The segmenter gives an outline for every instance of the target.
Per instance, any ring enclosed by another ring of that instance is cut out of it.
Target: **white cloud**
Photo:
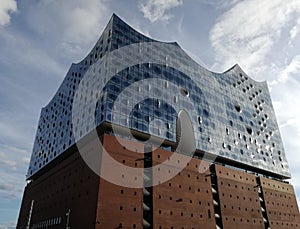
[[[12,229],[16,228],[16,223],[14,222],[10,222],[5,225],[1,224],[0,225],[0,229]]]
[[[47,48],[41,49],[38,44],[31,40],[26,37],[26,35],[16,31],[6,30],[2,30],[0,34],[1,50],[2,53],[5,53],[5,55],[0,55],[0,62],[9,65],[15,65],[24,67],[36,70],[42,72],[46,72],[51,74],[55,76],[59,75],[65,72],[65,70],[62,65],[62,64],[55,60],[50,56],[50,52],[45,49]]]
[[[282,31],[285,27],[293,18],[293,13],[300,13],[300,2],[297,0],[292,0],[287,3],[280,0],[275,0],[271,1],[267,0],[248,0],[236,3],[234,6],[220,17],[210,33],[210,38],[212,46],[216,53],[216,59],[217,63],[215,67],[221,69],[228,68],[238,62],[244,67],[246,71],[253,73],[264,64],[263,62],[268,54],[282,35]]]
[[[277,75],[279,75],[275,77],[274,76],[272,80],[270,80],[269,85],[271,88],[279,83],[283,84],[288,82],[288,81],[292,79],[291,77],[298,75],[300,71],[300,55],[297,55],[293,57],[289,64],[288,64],[283,67],[279,68],[277,66]]]
[[[0,159],[1,169],[4,169],[8,171],[12,169],[15,170],[18,168],[23,167],[23,168],[27,167],[27,166],[29,162],[28,157],[30,153],[29,147],[28,149],[20,148],[13,146],[2,144],[0,143],[1,148],[0,155]]]
[[[10,22],[11,16],[10,18],[10,14],[17,11],[17,2],[14,0],[2,0],[0,3],[0,25],[6,25]]]
[[[20,198],[21,194],[25,185],[25,177],[26,171],[28,167],[29,162],[28,157],[31,151],[28,149],[20,148],[13,146],[0,143],[0,150],[1,148],[0,155],[0,199],[5,199],[12,200],[10,199]]]
[[[4,164],[2,165],[9,167],[11,169],[16,170],[16,161],[8,160],[2,160],[1,162],[0,160],[0,164]]]
[[[8,191],[12,191],[14,188],[15,187],[11,184],[3,183],[5,184],[0,184],[0,190]]]
[[[29,157],[23,157],[22,160],[26,165],[29,165],[30,159]]]
[[[300,55],[298,55],[294,57],[290,63],[280,74],[278,81],[281,83],[285,83],[291,76],[300,72]]]
[[[102,29],[109,19],[109,11],[106,5],[107,0],[92,0],[88,1],[82,0],[66,0],[62,1],[56,0],[48,0],[38,1],[34,4],[29,4],[25,2],[20,2],[19,7],[20,18],[23,18],[22,26],[24,30],[17,30],[13,27],[2,29],[0,33],[1,53],[0,58],[0,62],[11,67],[16,66],[40,72],[42,76],[63,77],[67,69],[71,63],[80,61],[92,47],[96,42]],[[24,32],[29,30],[30,33]]]
[[[42,0],[44,1],[39,1],[35,4],[31,4],[27,17],[29,26],[41,36],[47,38],[47,40],[51,40],[57,46],[57,52],[68,52],[74,59],[74,49],[80,56],[88,50],[86,46],[94,43],[98,39],[102,29],[107,22],[109,16],[109,10],[105,0],[92,0],[88,1],[82,0],[66,0],[62,1],[58,0]]]
[[[294,27],[290,30],[290,39],[289,43],[291,46],[291,44],[298,35],[300,32],[300,17],[297,21],[297,22]]]
[[[21,118],[19,117],[15,117],[15,119],[9,117],[5,117],[5,115],[12,115],[11,111],[5,114],[1,112],[0,115],[0,140],[1,138],[0,144],[1,146],[1,142],[5,142],[9,144],[14,142],[16,141],[18,142],[18,146],[26,147],[30,147],[31,145],[31,140],[32,142],[31,136],[26,135],[26,134],[31,133],[27,128],[29,128],[29,126],[21,122],[23,121],[19,119]],[[2,152],[3,148],[2,149],[1,147],[0,152]],[[25,119],[26,121],[26,117],[22,117]],[[12,150],[16,150],[14,149],[9,149]]]
[[[171,9],[179,6],[183,4],[183,0],[149,0],[145,3],[141,3],[139,6],[140,11],[144,14],[144,17],[148,19],[152,22],[159,21],[167,21],[173,16],[170,14],[166,12]]]

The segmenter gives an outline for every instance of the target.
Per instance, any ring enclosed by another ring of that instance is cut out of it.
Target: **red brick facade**
[[[96,175],[85,163],[78,152],[74,151],[69,156],[27,185],[24,192],[17,228],[26,228],[32,200],[34,200],[31,219],[30,228],[66,228],[67,224],[72,228],[102,228],[106,229],[115,228],[143,228],[143,222],[144,214],[151,214],[151,220],[149,228],[216,228],[216,224],[223,229],[246,228],[266,228],[266,220],[271,228],[300,228],[300,216],[293,188],[291,185],[265,178],[259,178],[254,175],[219,165],[210,166],[207,162],[192,158],[182,171],[171,179],[158,185],[149,188],[148,199],[150,194],[151,200],[148,205],[143,203],[145,200],[143,188],[130,188],[112,184]],[[144,150],[144,144],[126,140],[131,145],[130,150],[120,144],[114,136],[104,135],[102,140],[104,147],[113,159],[126,166],[140,168],[138,173],[126,175],[124,182],[132,182],[142,187],[144,176],[144,154],[138,153]],[[159,165],[170,158],[173,153],[159,148],[154,150],[151,155],[151,162],[153,166]],[[153,180],[160,179],[173,168],[171,166],[163,166],[158,167]],[[111,170],[107,161],[102,160],[101,169]],[[148,226],[144,224],[144,229]]]

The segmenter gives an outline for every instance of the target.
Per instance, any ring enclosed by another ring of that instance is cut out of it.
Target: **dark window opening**
[[[253,133],[252,128],[248,127],[246,127],[247,133],[250,135],[254,134]]]
[[[241,112],[241,107],[239,105],[235,105],[235,108],[237,112]]]
[[[179,87],[179,89],[182,95],[186,97],[190,96],[189,95],[189,91],[185,88],[183,87]]]

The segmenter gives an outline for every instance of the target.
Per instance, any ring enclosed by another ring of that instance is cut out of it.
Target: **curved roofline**
[[[267,84],[267,81],[266,80],[260,81],[258,81],[251,77],[243,70],[239,64],[236,64],[234,65],[230,68],[220,74],[225,74],[230,73],[236,70],[239,71],[240,71],[244,74],[251,78],[251,79],[257,83],[262,84]]]
[[[223,72],[216,72],[204,67],[193,58],[175,41],[161,41],[150,37],[145,35],[131,26],[117,15],[114,12],[103,30],[100,37],[98,39],[96,43],[88,54],[80,61],[76,63],[72,63],[65,76],[64,80],[63,80],[54,94],[51,98],[49,102],[43,107],[42,107],[41,111],[43,111],[43,109],[47,108],[57,94],[60,90],[60,89],[63,85],[65,80],[66,80],[66,77],[72,68],[77,66],[84,62],[87,58],[91,55],[98,45],[98,43],[105,32],[106,32],[113,21],[114,20],[119,20],[123,22],[130,30],[132,30],[137,33],[156,42],[168,44],[173,44],[179,47],[185,54],[188,57],[193,61],[203,68],[212,73],[217,74],[225,74],[230,73],[234,71],[239,71],[246,75],[250,78],[257,83],[267,85],[267,81],[258,81],[249,76],[240,66],[239,64],[236,64],[231,67]]]
[[[146,35],[134,28],[128,23],[123,19],[122,19],[115,13],[113,13],[109,21],[109,22],[115,18],[116,18],[124,22],[129,28],[138,33],[146,37],[151,39],[156,42],[159,42],[168,44],[172,44],[176,45],[180,47],[178,43],[175,41],[164,41],[155,39]]]
[[[93,51],[97,46],[98,42],[100,41],[101,37],[106,30],[107,30],[109,26],[112,22],[112,21],[116,19],[122,21],[128,27],[132,30],[137,33],[154,41],[155,42],[159,42],[168,44],[172,44],[176,45],[180,47],[176,41],[163,41],[155,39],[146,35],[134,28],[130,25],[124,20],[119,17],[119,16],[114,13],[113,13],[111,17],[106,25],[103,30],[101,34],[96,43],[90,51],[81,61],[74,63],[72,63],[76,65],[79,64],[85,60]]]
[[[50,100],[46,105],[41,108],[41,112],[42,111],[48,107],[48,106],[59,92],[61,87],[64,85],[64,81],[66,80],[66,77],[70,71],[74,66],[79,65],[75,63],[72,63],[67,72],[65,75],[64,79],[63,80],[60,84],[59,86],[53,95]]]
[[[102,31],[101,34],[96,43],[93,47],[87,54],[83,59],[77,62],[73,62],[69,68],[63,80],[47,104],[41,108],[41,112],[48,107],[54,98],[60,90],[65,80],[67,75],[72,68],[73,67],[80,65],[84,60],[90,56],[92,52],[96,49],[97,45],[101,38],[103,34],[108,28],[110,24],[115,18],[124,22],[129,28],[137,33],[141,34],[141,35],[153,40],[154,42],[158,42],[162,43],[171,44],[177,45],[179,47],[184,51],[179,44],[175,41],[163,41],[157,40],[145,35],[141,32],[137,30],[131,26],[117,15],[118,14],[113,13],[108,22]]]

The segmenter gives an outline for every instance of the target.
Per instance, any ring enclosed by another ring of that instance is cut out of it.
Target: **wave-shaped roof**
[[[189,113],[192,121],[197,150],[203,152],[207,152],[219,158],[225,162],[234,162],[237,166],[268,173],[276,177],[289,178],[290,173],[271,100],[266,82],[257,82],[246,75],[238,65],[222,73],[211,72],[197,63],[184,52],[176,42],[168,43],[154,40],[143,35],[132,28],[117,16],[113,14],[97,43],[88,55],[80,62],[72,65],[57,92],[47,106],[42,109],[27,176],[28,180],[35,174],[65,152],[78,140],[84,137],[93,129],[105,122],[115,124],[142,133],[149,134],[164,139],[169,142],[176,142],[176,121],[179,111],[183,109]],[[73,110],[76,100],[82,109]],[[77,121],[74,117],[80,117]],[[83,87],[86,91],[82,92]]]

